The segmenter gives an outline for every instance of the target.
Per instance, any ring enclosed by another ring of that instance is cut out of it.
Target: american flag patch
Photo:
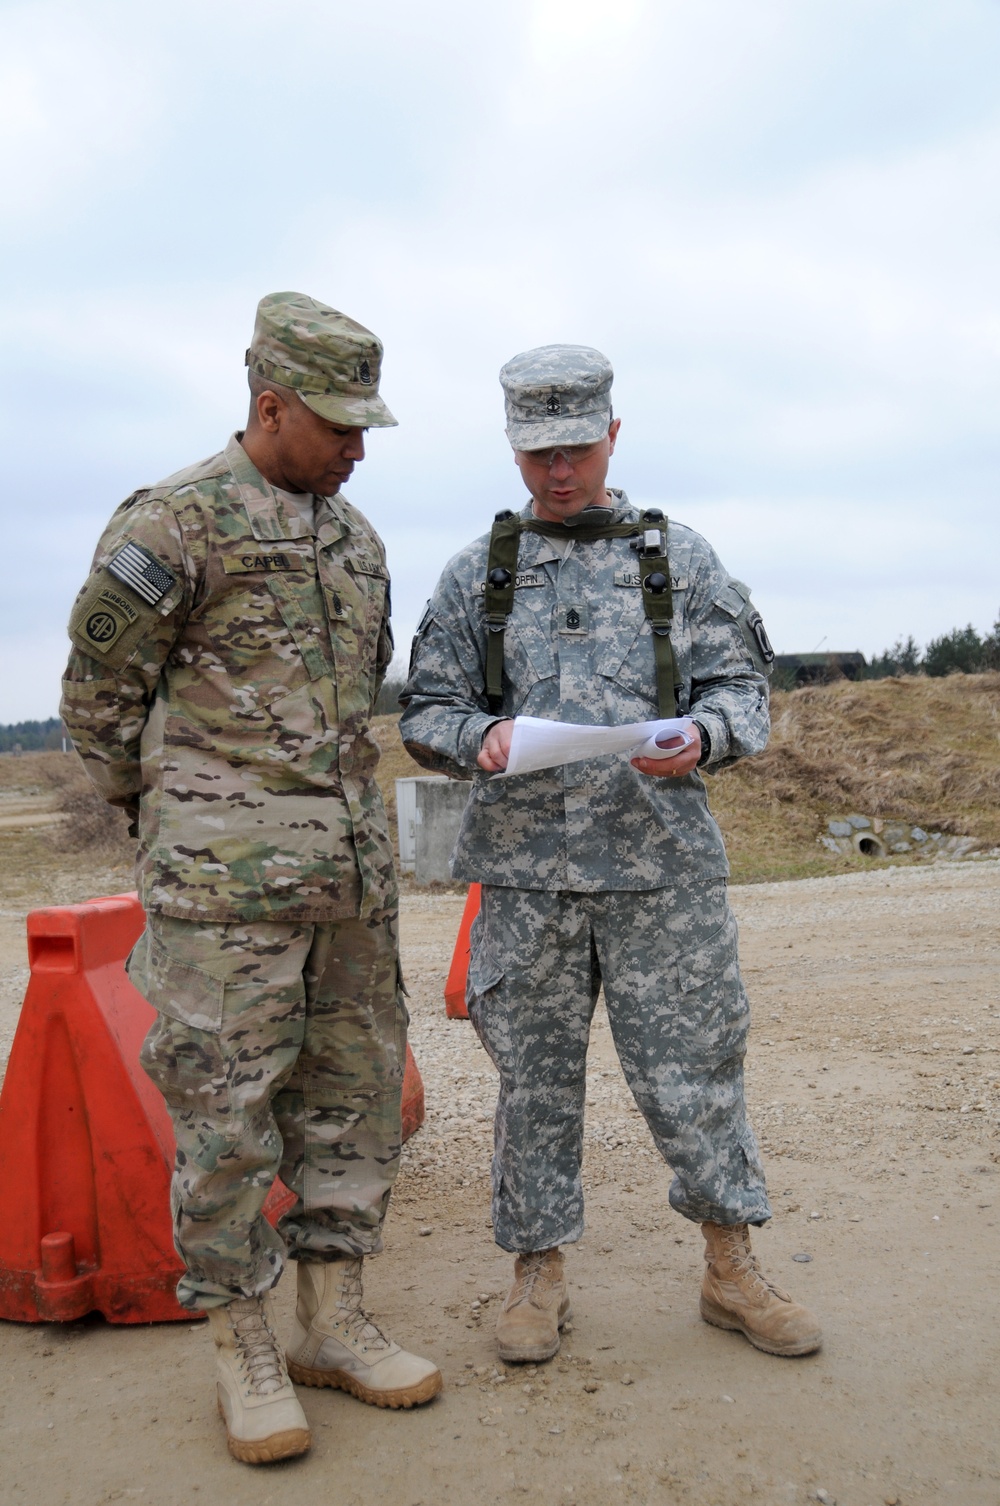
[[[155,605],[176,581],[174,575],[141,547],[130,541],[108,564],[107,569],[150,605]]]

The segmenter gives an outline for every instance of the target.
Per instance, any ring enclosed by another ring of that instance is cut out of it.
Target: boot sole
[[[339,1389],[348,1393],[365,1403],[381,1408],[408,1409],[431,1400],[440,1393],[443,1384],[440,1372],[435,1372],[416,1385],[389,1390],[380,1390],[368,1387],[346,1372],[342,1371],[307,1368],[289,1360],[288,1371],[291,1379],[298,1384],[312,1387]]]
[[[271,1463],[298,1456],[308,1451],[311,1445],[311,1433],[305,1429],[291,1429],[279,1432],[259,1440],[244,1440],[236,1438],[230,1433],[227,1425],[227,1441],[230,1454],[239,1461],[251,1464],[262,1464]],[[225,1423],[225,1415],[220,1402],[217,1410]]]
[[[561,1331],[565,1323],[572,1318],[571,1306],[567,1305],[566,1311],[559,1315],[555,1340],[546,1345],[524,1345],[504,1344],[498,1339],[498,1354],[500,1359],[507,1363],[534,1363],[543,1362],[555,1356],[561,1345]]]
[[[769,1340],[752,1331],[733,1314],[701,1297],[700,1302],[700,1315],[704,1321],[723,1330],[740,1332],[755,1347],[761,1351],[779,1357],[800,1357],[817,1351],[823,1342],[821,1336],[783,1345]]]

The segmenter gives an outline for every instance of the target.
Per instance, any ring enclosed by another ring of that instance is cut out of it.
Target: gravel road
[[[668,1179],[623,1084],[601,1005],[595,1018],[589,1069],[585,1167],[589,1231],[568,1257],[576,1320],[553,1364],[528,1370],[495,1364],[491,1333],[510,1260],[492,1246],[487,1203],[494,1073],[467,1023],[446,1021],[440,997],[463,902],[458,895],[409,895],[404,902],[403,955],[414,1018],[411,1038],[427,1092],[427,1123],[409,1143],[388,1226],[385,1254],[369,1263],[368,1300],[397,1338],[435,1356],[446,1374],[441,1400],[414,1414],[379,1413],[337,1393],[305,1392],[315,1445],[304,1461],[255,1471],[228,1460],[213,1405],[208,1337],[202,1324],[119,1330],[96,1320],[61,1326],[0,1325],[0,1450],[4,1502],[88,1505],[125,1499],[161,1506],[267,1506],[289,1498],[304,1506],[467,1506],[512,1500],[571,1506],[839,1502],[841,1506],[998,1506],[1000,1481],[995,1402],[1000,1131],[1000,863],[972,861],[733,890],[755,1020],[747,1070],[752,1113],[763,1147],[777,1217],[756,1242],[769,1271],[821,1314],[827,1334],[822,1352],[802,1360],[774,1360],[698,1320],[701,1236],[667,1207]],[[0,915],[0,1045],[9,1038],[25,978],[21,916]],[[279,1288],[279,1310],[288,1321],[292,1282]]]

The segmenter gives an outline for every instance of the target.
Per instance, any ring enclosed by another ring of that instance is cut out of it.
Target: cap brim
[[[551,448],[560,445],[575,445],[595,443],[607,436],[611,421],[611,412],[605,409],[602,413],[520,422],[510,422],[505,431],[513,449],[527,452]]]
[[[310,409],[328,421],[354,427],[380,427],[397,426],[398,422],[377,393],[363,397],[352,397],[334,393],[330,394],[307,393],[299,390],[297,394]]]

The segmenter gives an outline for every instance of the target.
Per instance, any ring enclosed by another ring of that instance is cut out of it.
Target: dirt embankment
[[[973,838],[982,851],[1000,847],[1000,673],[942,678],[909,677],[856,684],[847,681],[772,695],[773,732],[767,752],[707,780],[710,803],[726,837],[735,884],[858,871],[866,860],[827,853],[817,841],[831,819],[855,812],[874,818],[902,818],[946,833]],[[132,856],[123,815],[108,809],[93,791],[77,757],[53,752],[0,758],[0,854],[9,872],[51,873],[84,851],[103,868],[127,868]],[[424,773],[401,746],[397,717],[378,717],[373,725],[382,753],[379,775],[392,829],[395,834],[395,779]],[[892,860],[896,865],[922,861],[916,855]]]

